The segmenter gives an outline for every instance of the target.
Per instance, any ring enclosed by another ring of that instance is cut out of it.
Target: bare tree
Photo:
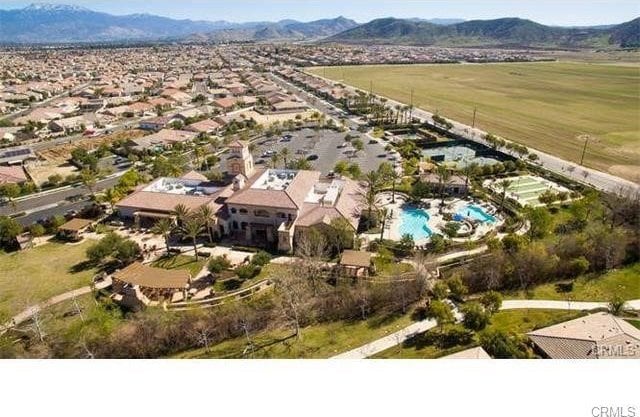
[[[316,296],[318,292],[319,283],[324,276],[324,261],[329,255],[328,243],[323,234],[312,228],[311,230],[303,234],[297,239],[296,252],[299,258],[296,264],[296,269],[302,272],[302,276],[308,279],[311,284],[314,296]]]

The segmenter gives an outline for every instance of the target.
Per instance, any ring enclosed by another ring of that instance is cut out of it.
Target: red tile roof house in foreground
[[[230,236],[249,245],[276,245],[280,251],[289,252],[293,251],[294,239],[299,239],[305,231],[312,227],[328,227],[335,218],[343,218],[356,232],[360,216],[360,191],[357,183],[349,179],[321,179],[321,173],[316,171],[288,170],[254,170],[251,156],[242,142],[232,144],[230,157],[233,179],[231,184],[221,187],[207,181],[198,174],[191,173],[181,178],[159,178],[130,195],[116,205],[121,217],[135,219],[138,223],[153,221],[159,218],[173,216],[172,212],[179,203],[193,211],[202,205],[210,205],[216,214],[216,220],[212,232],[219,236]]]

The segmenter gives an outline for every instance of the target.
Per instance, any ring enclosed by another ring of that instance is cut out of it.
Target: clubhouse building
[[[219,238],[225,237],[251,245],[263,246],[272,245],[284,252],[291,252],[295,242],[309,229],[315,227],[330,227],[335,219],[342,219],[356,232],[360,216],[360,191],[357,182],[346,178],[334,179],[324,179],[318,171],[275,169],[256,169],[246,143],[237,140],[231,144],[227,164],[233,181],[225,186],[216,185],[200,174],[191,172],[180,178],[159,178],[141,188],[121,201],[116,206],[121,217],[134,220],[138,226],[149,226],[161,218],[173,218],[175,206],[182,205],[193,211],[204,205],[209,206],[216,215],[211,231]]]

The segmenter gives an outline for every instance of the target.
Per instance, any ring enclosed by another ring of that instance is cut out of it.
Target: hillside
[[[205,34],[197,34],[186,39],[199,41],[206,40],[217,42],[224,41],[260,41],[283,40],[298,40],[319,39],[334,35],[358,26],[355,21],[343,17],[339,17],[334,19],[325,19],[309,22],[301,22],[288,20],[272,23],[262,23],[251,26],[244,25],[242,28],[230,28],[222,30],[215,30]]]
[[[540,47],[601,47],[609,45],[626,47],[639,45],[640,19],[618,25],[594,28],[567,28],[546,26],[529,20],[514,18],[506,18],[491,20],[476,20],[447,25],[437,25],[427,21],[386,18],[375,20],[331,37],[324,41],[329,42],[354,43],[405,44],[451,46],[481,46]]]

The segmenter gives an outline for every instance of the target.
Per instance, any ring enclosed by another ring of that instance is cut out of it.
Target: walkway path
[[[91,292],[92,290],[91,286],[87,286],[81,288],[69,291],[65,293],[54,296],[43,302],[29,307],[18,314],[13,316],[11,320],[0,327],[0,334],[4,333],[10,328],[20,324],[28,320],[38,312],[44,309],[60,303]],[[95,289],[98,290],[109,287],[112,283],[111,279],[109,276],[108,278],[95,285]]]
[[[436,327],[436,320],[429,319],[414,323],[401,330],[357,348],[332,357],[331,359],[364,359],[390,348],[399,345],[405,341],[418,334]],[[505,300],[502,305],[501,310],[520,309],[549,309],[581,311],[586,310],[591,310],[599,308],[607,308],[608,302],[572,302],[552,300]],[[640,299],[628,301],[626,307],[632,309],[640,309]]]

